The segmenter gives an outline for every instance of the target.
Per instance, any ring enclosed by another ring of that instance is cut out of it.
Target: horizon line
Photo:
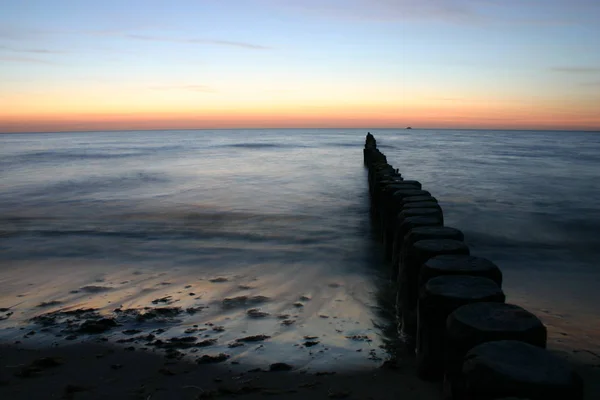
[[[575,132],[600,133],[600,129],[537,129],[527,128],[523,129],[515,128],[445,128],[431,127],[411,128],[367,127],[358,127],[354,128],[342,127],[329,127],[317,128],[313,127],[307,128],[300,127],[296,128],[285,127],[277,128],[278,127],[260,128],[255,127],[249,128],[192,128],[170,129],[117,129],[95,130],[76,130],[54,131],[9,132],[0,132],[0,135],[37,134],[51,134],[74,133],[103,133],[126,132],[151,132],[184,131],[227,131],[260,130],[363,130],[367,131],[372,130],[396,130],[400,131],[411,130],[432,130],[461,131],[519,131],[532,132],[536,131],[555,132]]]

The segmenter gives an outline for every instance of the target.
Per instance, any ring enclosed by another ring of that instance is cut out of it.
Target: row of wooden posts
[[[405,179],[400,172],[387,162],[387,158],[377,147],[376,139],[368,132],[364,150],[364,162],[368,170],[368,178],[374,224],[380,234],[385,259],[390,267],[390,276],[397,284],[396,306],[400,337],[416,354],[417,373],[422,379],[443,381],[443,399],[491,400],[514,396],[520,399],[538,400],[583,400],[583,384],[581,379],[565,360],[546,350],[547,329],[535,315],[516,305],[506,303],[502,285],[502,272],[491,260],[471,255],[462,232],[455,228],[444,226],[443,212],[437,200],[418,181]]]

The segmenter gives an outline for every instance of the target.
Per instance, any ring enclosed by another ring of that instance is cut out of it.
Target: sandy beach
[[[270,397],[297,399],[313,398],[324,399],[340,398],[359,399],[438,399],[436,386],[418,380],[413,373],[409,359],[369,369],[341,372],[332,367],[329,371],[314,372],[302,365],[280,364],[249,365],[244,363],[200,364],[169,359],[152,352],[132,351],[96,344],[83,345],[79,344],[38,351],[2,347],[2,368],[0,374],[0,393],[4,399],[58,399],[62,398],[89,399],[175,399],[236,398],[240,396],[249,399]]]
[[[414,373],[413,358],[402,351],[395,341],[394,324],[389,314],[391,285],[381,282],[383,289],[372,283],[355,281],[351,275],[335,276],[315,284],[315,276],[307,271],[288,287],[279,282],[275,285],[276,274],[263,274],[260,280],[245,273],[198,278],[191,284],[181,270],[168,273],[120,269],[112,274],[103,268],[103,278],[77,280],[75,271],[60,277],[32,277],[24,267],[19,276],[32,285],[17,281],[13,273],[13,285],[30,290],[12,296],[19,304],[2,310],[3,342],[0,363],[0,396],[7,399],[58,398],[94,399],[183,399],[244,397],[251,399],[270,395],[276,398],[436,399],[438,387],[419,380]],[[380,298],[381,302],[365,307],[364,303]]]

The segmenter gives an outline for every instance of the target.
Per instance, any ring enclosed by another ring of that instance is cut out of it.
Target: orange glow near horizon
[[[346,81],[334,83],[317,79],[286,85],[290,90],[276,90],[277,83],[266,81],[261,83],[237,81],[221,85],[219,92],[188,90],[181,82],[167,90],[157,90],[146,84],[103,85],[91,84],[84,88],[73,85],[36,90],[31,88],[0,97],[0,132],[34,132],[187,129],[285,128],[402,128],[409,126],[416,128],[497,129],[540,129],[597,130],[600,126],[600,116],[595,111],[593,97],[546,96],[540,99],[528,98],[521,93],[500,93],[489,94],[475,88],[458,89],[451,87],[434,88],[423,84],[403,85],[369,84]]]
[[[394,104],[389,101],[376,104],[335,104],[337,99],[310,105],[288,101],[270,104],[264,99],[251,106],[238,104],[200,102],[196,108],[189,102],[177,102],[160,104],[144,103],[131,107],[124,107],[120,113],[115,105],[81,101],[78,105],[47,101],[31,102],[27,109],[12,107],[0,101],[0,133],[36,132],[127,130],[286,128],[401,128],[408,126],[415,128],[482,129],[540,129],[597,130],[600,125],[600,116],[594,114],[593,107],[575,103],[568,106],[545,105],[520,103],[511,100],[495,101],[480,99],[469,101],[463,100],[416,98],[411,102]]]
[[[418,109],[407,112],[400,107],[396,110],[392,109],[306,110],[273,113],[268,111],[247,111],[241,110],[204,113],[98,113],[31,116],[23,115],[0,118],[0,133],[82,131],[198,129],[315,128],[392,128],[401,129],[407,126],[416,128],[479,129],[538,129],[597,130],[599,123],[597,118],[584,119],[577,116],[556,114],[551,112],[539,112],[511,110],[499,110],[495,112],[479,110],[468,110]]]

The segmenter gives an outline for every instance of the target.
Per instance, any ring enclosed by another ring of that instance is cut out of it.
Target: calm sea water
[[[362,164],[363,130],[200,130],[0,135],[0,307],[9,307],[16,312],[0,323],[11,329],[44,311],[86,306],[109,310],[117,304],[139,308],[160,295],[181,295],[175,301],[189,306],[192,296],[208,305],[236,296],[267,296],[262,309],[271,314],[292,314],[296,328],[289,333],[271,324],[281,342],[345,323],[343,332],[384,336],[378,329],[387,285],[378,247],[370,228],[366,172]],[[503,269],[508,300],[537,312],[549,326],[556,344],[592,348],[600,336],[600,318],[597,313],[600,302],[600,134],[583,132],[412,130],[371,130],[389,161],[407,178],[419,180],[441,202],[447,225],[462,229],[473,254],[490,258]],[[243,319],[244,309],[237,314],[213,307],[209,320],[231,325],[231,331],[263,332],[266,328]],[[330,338],[330,346],[349,347],[343,339]],[[54,300],[54,307],[41,309],[38,304]],[[192,284],[197,293],[184,297]]]

